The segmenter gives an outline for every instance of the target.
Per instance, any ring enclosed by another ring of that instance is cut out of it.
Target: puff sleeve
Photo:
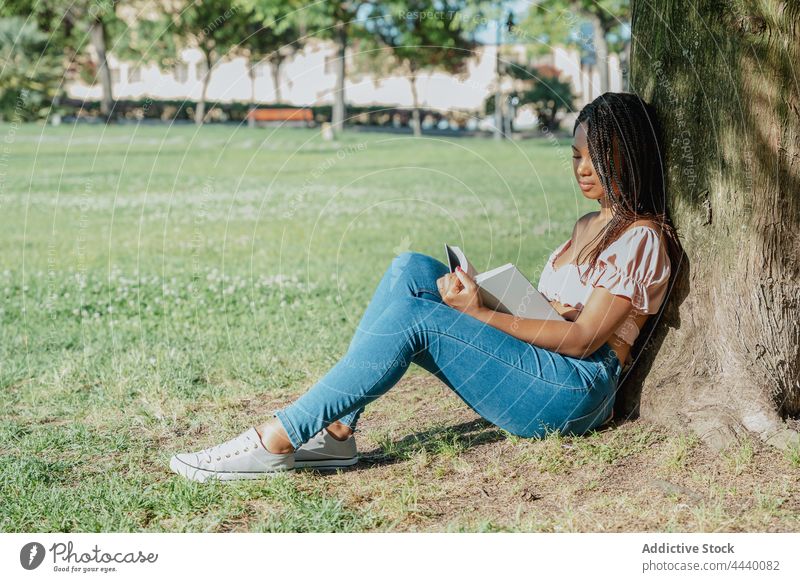
[[[650,227],[638,226],[627,230],[600,254],[594,270],[590,276],[590,282],[593,287],[603,287],[613,294],[629,298],[636,312],[651,314],[658,311],[666,295],[671,269],[669,258],[657,232]]]

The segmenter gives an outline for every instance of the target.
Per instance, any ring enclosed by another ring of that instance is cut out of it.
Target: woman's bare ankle
[[[326,429],[331,436],[337,440],[344,441],[354,432],[349,426],[345,425],[338,421],[335,421],[329,425]]]
[[[277,418],[274,417],[255,429],[258,434],[263,445],[268,452],[275,454],[285,454],[294,452],[294,448],[283,426]]]

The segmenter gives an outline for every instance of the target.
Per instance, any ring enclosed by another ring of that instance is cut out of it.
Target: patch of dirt
[[[422,371],[410,373],[387,394],[365,409],[356,433],[361,459],[354,467],[334,472],[298,471],[294,476],[298,488],[319,491],[342,500],[349,509],[375,515],[378,530],[405,531],[495,530],[538,531],[799,531],[800,525],[800,467],[796,461],[754,439],[741,442],[739,447],[717,455],[697,440],[639,420],[613,422],[603,430],[580,437],[551,436],[545,439],[519,439],[484,421],[443,384]],[[254,397],[226,409],[245,422],[267,417],[273,410],[290,402],[292,398],[275,401]]]

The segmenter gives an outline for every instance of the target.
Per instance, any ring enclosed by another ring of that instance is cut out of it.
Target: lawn
[[[745,439],[737,449],[715,456],[697,441],[636,420],[579,438],[554,435],[542,440],[518,439],[484,422],[436,380],[417,369],[363,414],[358,435],[362,463],[340,472],[301,471],[261,482],[196,485],[169,472],[168,461],[173,452],[199,449],[233,437],[301,394],[342,355],[373,290],[393,256],[407,249],[441,256],[444,241],[460,245],[480,269],[514,261],[535,281],[550,250],[569,237],[574,220],[595,206],[583,199],[572,178],[569,141],[535,140],[499,144],[489,140],[350,133],[336,143],[323,142],[314,130],[255,130],[229,126],[57,127],[0,125],[4,148],[0,158],[0,289],[3,295],[0,353],[0,531],[674,531],[798,531],[800,459]]]

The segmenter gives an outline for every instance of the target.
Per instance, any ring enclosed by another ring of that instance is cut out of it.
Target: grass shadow
[[[387,440],[374,449],[359,453],[359,462],[352,466],[323,469],[308,468],[303,469],[324,474],[338,471],[353,472],[368,470],[375,467],[388,466],[409,460],[413,456],[422,452],[432,456],[454,456],[469,448],[501,441],[509,438],[509,432],[499,428],[482,418],[454,425],[436,427],[424,431],[408,435],[399,440]],[[593,429],[582,436],[574,436],[569,438],[582,438],[595,433],[601,434],[615,429],[629,421],[616,418]],[[543,440],[541,439],[525,439],[511,436],[525,440]]]
[[[378,466],[388,466],[407,460],[412,456],[422,451],[433,456],[456,454],[468,448],[500,441],[507,438],[507,433],[484,419],[479,418],[475,420],[454,425],[438,427],[408,435],[399,440],[387,440],[376,448],[359,454],[360,462],[352,466],[334,469],[310,469],[322,473],[333,472],[339,470],[348,472],[366,470]]]

